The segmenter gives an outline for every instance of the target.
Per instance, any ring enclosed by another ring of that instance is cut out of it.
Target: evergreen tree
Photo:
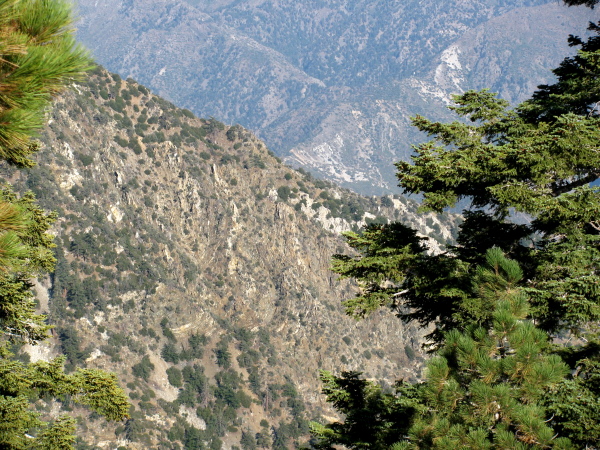
[[[400,184],[408,193],[424,193],[423,208],[439,212],[466,197],[471,202],[455,246],[442,255],[429,255],[414,232],[401,224],[371,225],[362,234],[346,233],[349,243],[361,256],[334,255],[333,269],[344,277],[357,278],[364,291],[359,297],[346,301],[348,313],[361,317],[383,305],[391,305],[404,320],[417,320],[425,325],[435,323],[437,328],[432,337],[440,339],[443,332],[467,323],[490,324],[490,307],[472,296],[469,290],[473,270],[483,262],[486,250],[495,245],[520,262],[526,272],[532,297],[532,314],[543,328],[552,331],[600,320],[600,292],[595,287],[600,280],[597,271],[600,201],[597,188],[588,185],[600,176],[600,154],[596,151],[600,138],[599,117],[595,105],[600,99],[600,90],[594,95],[589,85],[598,82],[600,71],[600,38],[593,36],[575,59],[569,58],[569,66],[576,71],[585,66],[586,78],[574,78],[562,70],[566,64],[556,71],[559,80],[555,85],[542,88],[533,98],[515,110],[509,110],[506,103],[487,91],[466,93],[455,98],[457,106],[450,108],[471,122],[436,123],[419,116],[413,120],[416,127],[434,137],[433,141],[415,147],[414,163],[398,162]],[[533,219],[527,224],[511,223],[514,212],[527,214]],[[543,114],[549,99],[557,97],[559,105],[552,114]],[[580,89],[587,105],[584,109],[576,100]],[[560,112],[569,102],[569,98],[574,107]]]
[[[248,430],[243,430],[242,435],[240,440],[240,444],[243,450],[256,450],[257,448],[256,440],[254,435]]]
[[[548,335],[526,319],[529,312],[528,299],[519,285],[523,273],[517,263],[506,258],[499,248],[491,248],[486,254],[486,265],[477,269],[472,286],[473,294],[492,306],[492,326],[486,328],[472,324],[465,331],[456,329],[446,333],[444,345],[427,366],[427,381],[419,385],[398,384],[396,395],[383,394],[378,386],[358,378],[358,373],[346,374],[341,379],[323,373],[327,398],[346,416],[344,423],[322,426],[313,424],[313,433],[322,438],[317,448],[331,448],[331,444],[342,443],[350,448],[386,449],[390,448],[439,449],[472,448],[572,448],[569,439],[557,438],[545,419],[544,396],[547,388],[556,387],[570,370],[559,356],[549,353],[550,344]]]
[[[0,28],[1,32],[0,47],[0,70],[3,76],[3,82],[0,88],[0,157],[21,167],[30,167],[34,163],[27,157],[37,150],[37,144],[30,138],[45,122],[44,111],[53,97],[75,78],[79,77],[90,64],[89,55],[74,41],[70,3],[59,0],[3,0],[0,4]]]
[[[16,195],[7,184],[0,189],[0,447],[7,449],[39,448],[44,449],[73,449],[75,421],[65,416],[49,424],[43,423],[29,405],[31,400],[69,395],[77,402],[87,405],[110,420],[119,420],[127,416],[128,404],[123,390],[118,387],[115,375],[96,370],[81,369],[69,375],[63,372],[64,358],[27,364],[14,360],[10,347],[24,343],[35,344],[48,337],[48,327],[44,316],[35,313],[35,300],[31,290],[31,279],[52,270],[54,265],[52,236],[47,232],[57,216],[53,213],[47,214],[37,206],[33,194]],[[87,53],[74,42],[70,2],[61,0],[1,0],[0,5],[0,152],[1,159],[17,167],[26,168],[34,164],[30,157],[38,148],[32,136],[45,122],[44,112],[54,97],[91,65]]]
[[[600,319],[600,221],[600,190],[590,183],[600,178],[600,47],[599,26],[589,25],[595,35],[585,41],[571,36],[570,45],[581,47],[576,56],[566,59],[554,72],[558,80],[554,84],[541,86],[531,99],[513,109],[489,91],[468,92],[455,98],[456,105],[451,108],[461,119],[451,123],[434,122],[417,115],[413,124],[434,139],[416,147],[412,162],[397,163],[399,182],[406,192],[423,194],[423,209],[440,212],[464,198],[469,202],[456,244],[437,256],[427,252],[416,232],[400,224],[371,225],[359,233],[347,233],[348,244],[356,250],[355,256],[334,255],[333,270],[345,277],[357,279],[362,289],[358,296],[345,302],[348,313],[360,318],[382,306],[389,306],[404,320],[436,327],[429,337],[438,355],[428,365],[426,382],[412,386],[399,383],[396,394],[385,394],[353,373],[337,378],[324,373],[325,394],[346,417],[343,423],[312,426],[322,449],[341,444],[349,448],[579,448],[600,446],[598,382],[600,378],[600,343],[595,329]],[[566,334],[580,344],[563,347],[549,344],[555,337]],[[524,214],[532,220],[518,223],[511,221],[516,214]]]
[[[398,447],[413,448],[572,448],[568,439],[558,437],[546,421],[543,403],[545,388],[556,386],[570,370],[559,356],[547,353],[550,346],[547,334],[525,319],[529,312],[527,296],[516,286],[522,278],[522,272],[515,262],[507,259],[497,247],[487,251],[487,267],[481,267],[475,276],[474,289],[483,301],[492,301],[492,326],[488,329],[474,325],[468,326],[466,331],[452,330],[446,334],[444,348],[427,364],[427,380],[420,388],[420,401],[427,408],[415,416],[409,432],[409,443]]]

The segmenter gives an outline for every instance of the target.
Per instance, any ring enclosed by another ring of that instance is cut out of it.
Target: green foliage
[[[148,381],[155,367],[153,363],[150,360],[148,355],[145,355],[140,362],[132,366],[132,372],[134,376],[141,378],[145,381]]]
[[[355,257],[338,254],[333,256],[332,270],[340,274],[344,278],[356,278],[359,282],[363,291],[361,296],[354,299],[347,300],[345,304],[347,313],[356,317],[362,317],[384,305],[394,305],[395,294],[401,290],[400,286],[404,280],[407,269],[413,265],[415,260],[424,250],[422,242],[425,238],[418,237],[416,231],[409,228],[399,223],[393,223],[388,225],[371,225],[365,228],[361,234],[350,232],[344,233],[349,245],[360,253],[360,257]]]
[[[203,368],[197,364],[192,366],[186,366],[182,371],[182,375],[184,383],[184,388],[180,392],[177,401],[181,404],[191,407],[195,406],[199,402],[208,395],[208,380],[204,373]]]
[[[86,405],[110,420],[120,420],[127,416],[128,406],[125,394],[118,386],[114,375],[95,370],[80,369],[68,376],[63,369],[64,357],[49,362],[23,363],[14,360],[8,345],[35,344],[47,338],[48,325],[44,317],[35,313],[36,304],[31,289],[32,279],[53,270],[55,262],[51,252],[53,245],[49,229],[56,217],[54,213],[48,214],[38,207],[32,192],[17,196],[9,187],[1,187],[0,192],[0,413],[2,419],[0,429],[0,447],[13,449],[30,448],[73,448],[75,424],[73,420],[63,415],[50,424],[44,424],[30,408],[30,401],[67,395],[80,404]],[[0,91],[0,158],[18,167],[31,167],[35,164],[28,157],[39,148],[30,138],[44,123],[46,110],[54,96],[83,74],[90,64],[87,53],[74,42],[70,2],[58,0],[35,0],[26,2],[9,0],[0,4],[0,19],[2,31],[0,71],[3,81]],[[64,329],[62,343],[71,360],[78,360],[83,356],[74,340]],[[78,153],[79,159],[85,167],[92,163],[92,158]]]
[[[106,104],[115,111],[123,115],[122,116],[115,114],[115,118],[122,128],[128,128],[128,124],[132,125],[131,121],[126,117],[126,104],[123,98],[117,95],[113,100],[109,100]],[[122,122],[124,117],[127,121]]]
[[[84,167],[86,167],[92,164],[93,162],[93,157],[89,155],[86,155],[81,153],[77,153],[76,155],[79,160],[80,160]]]
[[[240,391],[239,390],[241,386],[241,380],[238,374],[231,369],[227,369],[216,374],[215,379],[217,384],[214,393],[216,399],[235,409],[239,408],[241,405]]]
[[[277,190],[278,198],[285,202],[289,199],[291,192],[290,188],[287,186],[280,186]]]
[[[45,425],[38,419],[37,414],[28,410],[28,398],[49,395],[53,396],[70,395],[73,400],[89,407],[109,420],[119,420],[127,416],[129,405],[122,390],[117,387],[115,375],[96,370],[80,369],[71,375],[66,375],[62,368],[64,358],[58,358],[48,363],[41,361],[26,365],[22,363],[3,359],[0,363],[0,390],[1,396],[0,407],[3,419],[0,429],[0,445],[4,448],[24,448],[33,443],[25,435],[32,427],[37,428]],[[55,448],[50,446],[52,442],[73,443],[73,420],[62,417],[49,428],[43,428],[38,438],[42,448]]]
[[[395,440],[407,442],[405,448],[460,448],[474,445],[478,448],[522,448],[533,443],[543,448],[568,448],[570,442],[564,438],[556,439],[555,432],[547,423],[543,406],[546,388],[556,387],[568,373],[568,368],[559,356],[547,353],[550,348],[547,334],[528,321],[522,320],[529,314],[529,305],[523,290],[516,287],[523,273],[515,262],[507,259],[498,248],[487,251],[487,266],[478,269],[472,288],[482,299],[492,297],[496,300],[492,305],[492,326],[488,329],[475,325],[468,326],[467,331],[453,330],[445,334],[445,345],[427,365],[427,381],[419,385],[398,385],[396,395],[382,395],[379,387],[358,378],[358,373],[346,373],[339,379],[325,372],[323,379],[328,400],[348,416],[343,424],[313,425],[313,433],[321,438],[318,448],[328,448],[333,443],[343,444],[351,448],[390,448]],[[374,421],[365,419],[370,416],[379,418]]]
[[[161,352],[161,357],[167,362],[175,364],[179,363],[180,357],[175,344],[169,341],[163,348]]]
[[[256,440],[254,435],[248,431],[242,431],[242,435],[240,441],[241,448],[244,450],[256,450],[257,448]]]
[[[225,129],[225,125],[221,122],[212,117],[210,119],[206,121],[204,126],[203,127],[206,131],[207,134],[210,134],[216,131],[221,131]]]
[[[542,401],[545,389],[554,386],[563,380],[569,369],[558,355],[548,354],[549,346],[547,334],[525,319],[529,312],[527,297],[515,286],[521,280],[521,271],[514,261],[506,259],[499,249],[495,248],[487,252],[488,262],[487,267],[479,268],[473,287],[481,297],[494,297],[492,317],[493,325],[488,329],[471,325],[466,332],[454,330],[446,334],[446,343],[439,353],[427,366],[427,382],[421,386],[421,394],[428,412],[415,419],[409,433],[411,442],[428,442],[431,447],[437,439],[441,447],[456,448],[471,442],[476,442],[483,447],[496,447],[513,448],[534,443],[542,448],[563,447],[570,445],[564,438],[556,439],[555,432],[546,422]]]
[[[186,427],[183,442],[185,449],[193,450],[200,449],[198,450],[205,449],[205,446],[203,442],[203,433],[199,430],[193,427]]]
[[[365,223],[368,225],[384,225],[388,223],[388,221],[386,217],[379,215],[378,215],[374,218],[368,218],[370,217],[365,218]]]
[[[140,155],[142,152],[142,148],[140,144],[139,145],[139,140],[135,137],[133,135],[127,143],[127,147],[133,150],[133,151],[136,155]]]
[[[354,373],[337,378],[324,373],[325,392],[330,402],[347,417],[343,422],[326,425],[312,424],[318,448],[332,449],[335,444],[355,449],[552,448],[596,448],[600,442],[598,425],[599,337],[593,330],[600,318],[600,274],[597,263],[600,257],[600,191],[590,183],[600,178],[598,146],[600,136],[600,36],[593,35],[586,41],[571,36],[570,43],[582,48],[575,57],[566,59],[554,72],[558,80],[551,86],[541,86],[532,98],[511,111],[507,103],[488,91],[471,91],[456,97],[453,110],[461,119],[446,125],[417,116],[412,123],[433,140],[415,147],[413,162],[398,162],[398,177],[405,192],[423,194],[423,209],[439,212],[463,199],[470,203],[455,244],[442,254],[427,253],[415,231],[399,224],[369,225],[360,233],[345,234],[355,255],[334,255],[333,270],[343,276],[357,279],[362,289],[358,297],[344,302],[348,313],[360,318],[383,306],[389,306],[404,320],[436,327],[430,336],[438,353],[427,365],[426,381],[416,385],[398,385],[396,394],[383,395],[379,387],[362,380]],[[553,338],[570,334],[587,343],[580,347],[549,345]],[[525,224],[512,221],[517,212],[532,218]],[[594,23],[589,29],[598,35],[600,29]]]
[[[40,442],[37,448],[45,450],[66,449],[70,449],[75,441],[76,440],[74,434],[76,426],[76,420],[65,416],[58,419],[44,430],[43,431],[38,438]]]
[[[194,114],[189,110],[187,109],[183,109],[182,112],[184,116],[191,119],[195,118]]]
[[[129,141],[126,139],[122,138],[118,135],[115,135],[114,137],[114,141],[119,145],[122,147],[127,147]]]
[[[271,440],[269,434],[265,432],[259,432],[261,433],[256,433],[255,437],[256,439],[256,443],[259,448],[270,448],[271,444]]]
[[[335,198],[326,191],[322,191],[319,195],[320,202],[315,202],[312,206],[315,210],[322,206],[330,210],[331,215],[335,217],[339,217],[351,222],[361,221],[365,213],[364,205],[356,198],[349,196],[343,196],[339,198]],[[305,183],[298,182],[298,186],[302,192],[308,193]],[[321,186],[321,188],[325,188],[327,186],[322,181],[318,184],[315,180],[315,187]]]
[[[11,0],[3,2],[0,8],[0,27],[8,32],[3,34],[0,52],[3,54],[0,66],[4,80],[0,94],[1,101],[0,158],[22,167],[31,167],[34,163],[27,157],[36,150],[36,146],[29,139],[44,123],[44,111],[49,105],[52,98],[74,79],[79,79],[84,71],[91,65],[86,51],[74,42],[70,13],[70,6],[67,2],[57,1],[48,2],[44,1],[25,2]]]
[[[333,443],[344,445],[350,448],[370,448],[378,450],[388,449],[408,432],[409,424],[408,420],[417,410],[417,388],[402,384],[398,385],[395,394],[385,394],[378,385],[359,378],[360,373],[354,372],[344,372],[341,377],[337,377],[328,372],[323,371],[320,378],[323,383],[323,392],[327,395],[327,399],[335,408],[346,416],[344,421],[326,425],[315,422],[311,423],[311,432],[320,438],[316,448],[330,449]]]
[[[215,349],[213,350],[215,355],[216,361],[219,366],[225,369],[231,368],[231,354],[228,349],[228,344],[226,340],[221,340],[217,345]]]
[[[203,354],[203,346],[208,342],[208,338],[203,334],[192,334],[188,339],[188,348],[182,352],[182,358],[187,360],[198,359],[202,358]]]
[[[180,370],[174,367],[170,367],[166,372],[167,372],[168,380],[171,385],[179,388],[183,386],[183,381],[182,374]]]
[[[250,161],[251,167],[256,167],[260,169],[264,169],[266,168],[266,164],[258,154],[252,154]]]
[[[163,335],[172,343],[178,342],[177,341],[177,339],[168,325],[168,319],[164,318],[163,318],[160,324]]]
[[[35,314],[35,302],[31,290],[32,285],[30,279],[53,268],[55,260],[51,252],[53,245],[48,230],[56,216],[52,214],[47,214],[36,205],[33,193],[27,193],[20,198],[8,187],[2,187],[0,191],[0,260],[4,270],[0,272],[0,337],[15,342],[23,342],[34,343],[44,339],[49,327],[44,322],[44,316]]]
[[[598,360],[593,361],[587,358],[578,361],[576,371],[572,378],[563,380],[546,391],[544,398],[544,402],[552,416],[551,423],[554,429],[562,435],[568,435],[573,443],[582,448],[594,448],[600,440],[600,422],[598,418],[600,414],[600,369]]]
[[[248,368],[258,363],[260,359],[260,353],[253,349],[249,349],[243,351],[237,358],[238,363],[240,367],[244,367]]]
[[[69,362],[73,365],[81,365],[89,355],[89,352],[80,348],[81,341],[76,329],[71,326],[65,326],[57,329],[60,340],[62,352],[66,357]]]
[[[382,196],[380,200],[381,204],[381,206],[388,208],[392,208],[394,205],[394,204],[392,200],[389,196]]]
[[[488,309],[469,294],[470,278],[488,248],[495,245],[525,264],[531,289],[533,314],[544,328],[553,331],[584,321],[600,319],[600,300],[594,287],[599,280],[592,262],[597,248],[596,218],[600,205],[597,189],[586,185],[598,176],[596,168],[600,163],[595,147],[600,137],[597,110],[577,107],[577,86],[585,94],[583,102],[590,106],[600,99],[589,86],[600,69],[591,54],[598,51],[598,37],[592,37],[584,46],[578,57],[560,67],[557,84],[545,88],[515,111],[507,110],[507,104],[488,92],[468,92],[456,98],[455,112],[472,122],[434,123],[420,116],[414,119],[416,127],[434,137],[433,141],[415,147],[414,163],[398,162],[400,184],[407,192],[424,194],[424,207],[439,211],[465,197],[471,201],[471,210],[467,211],[455,246],[446,254],[430,255],[418,248],[406,249],[405,262],[384,265],[369,248],[387,240],[409,237],[408,232],[394,230],[395,226],[366,228],[364,237],[348,235],[349,243],[363,255],[358,257],[334,256],[334,270],[343,275],[357,278],[365,289],[359,298],[347,301],[347,307],[353,315],[362,316],[382,305],[403,306],[397,310],[404,320],[416,320],[424,325],[435,323],[437,328],[432,337],[441,340],[442,333],[464,322],[481,324],[490,320]],[[539,112],[553,97],[545,92],[560,92],[562,105],[573,103],[572,109],[561,115],[549,117]],[[534,217],[529,225],[511,223],[509,211],[523,212]],[[580,73],[585,65],[586,77],[578,85],[565,68]],[[397,242],[389,247],[396,252],[404,246]]]

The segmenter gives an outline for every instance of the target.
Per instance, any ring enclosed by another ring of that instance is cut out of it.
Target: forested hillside
[[[289,448],[397,450],[476,448],[598,448],[600,444],[600,332],[600,273],[599,172],[600,26],[590,23],[588,37],[569,37],[569,44],[579,51],[554,70],[556,81],[539,87],[532,97],[515,108],[490,91],[468,91],[456,97],[450,111],[459,118],[449,124],[417,114],[411,124],[431,141],[415,146],[413,160],[396,163],[401,188],[422,198],[422,206],[403,196],[364,197],[289,167],[248,130],[178,108],[131,79],[92,67],[89,55],[74,40],[68,0],[0,2],[0,75],[0,174],[5,182],[0,191],[0,447],[10,449],[224,449]],[[435,74],[457,86],[458,53],[442,52],[450,72]],[[503,1],[459,19],[508,13]],[[245,3],[223,1],[206,8],[213,12]],[[459,204],[468,204],[461,217],[443,212]],[[176,20],[185,7],[174,3],[167,18]],[[414,91],[447,98],[419,83]],[[133,11],[134,1],[126,1],[119,11]],[[567,0],[593,7],[598,0]],[[435,354],[426,362],[424,347]]]
[[[398,375],[418,380],[421,357],[417,327],[399,327],[393,314],[382,313],[359,325],[345,315],[340,301],[354,292],[354,285],[340,281],[328,270],[331,255],[346,250],[338,232],[396,217],[435,237],[431,247],[436,251],[456,234],[457,218],[416,213],[416,203],[403,197],[365,198],[287,167],[242,126],[228,127],[213,119],[201,119],[151,94],[144,86],[98,69],[89,79],[55,101],[34,169],[13,174],[9,169],[4,174],[21,192],[31,188],[42,206],[59,214],[54,228],[57,261],[55,273],[38,285],[41,311],[47,312],[54,329],[50,344],[26,348],[19,356],[35,360],[62,353],[67,356],[67,368],[84,367],[114,370],[133,404],[130,420],[107,426],[65,400],[37,405],[48,414],[71,408],[80,416],[80,433],[90,445],[135,448],[213,448],[260,445],[266,448],[290,448],[308,438],[308,420],[332,414],[320,394],[319,369],[360,370],[390,386]]]

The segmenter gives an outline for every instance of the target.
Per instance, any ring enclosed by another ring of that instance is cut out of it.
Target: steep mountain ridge
[[[179,109],[132,81],[98,70],[89,80],[55,102],[35,169],[11,175],[10,180],[19,190],[32,189],[44,207],[59,212],[55,227],[57,266],[53,276],[39,285],[41,310],[47,311],[55,327],[54,340],[46,346],[27,348],[19,357],[37,359],[65,353],[69,366],[98,367],[116,372],[134,404],[129,421],[107,427],[65,399],[60,402],[36,405],[45,416],[55,417],[62,408],[80,414],[80,431],[87,439],[77,448],[220,448],[251,447],[290,448],[307,436],[306,420],[331,413],[319,392],[318,369],[364,370],[366,375],[390,384],[398,377],[418,379],[421,358],[416,340],[422,331],[400,324],[393,314],[382,312],[358,324],[344,315],[340,301],[353,295],[356,286],[337,280],[328,269],[331,254],[346,250],[338,232],[387,217],[405,220],[442,243],[452,237],[458,222],[455,216],[417,215],[415,202],[398,196],[365,198],[285,166],[258,139],[240,126],[228,127],[215,120],[196,119],[190,111]]]

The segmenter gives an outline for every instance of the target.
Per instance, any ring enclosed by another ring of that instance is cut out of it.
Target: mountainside
[[[77,448],[225,448],[290,448],[307,436],[307,420],[331,414],[320,393],[318,369],[365,370],[365,375],[389,384],[398,378],[418,379],[421,357],[416,339],[422,331],[403,325],[388,311],[357,323],[344,315],[341,299],[352,297],[356,286],[338,280],[328,269],[331,254],[347,250],[338,232],[389,217],[406,221],[433,237],[432,249],[452,238],[458,224],[456,216],[417,215],[415,202],[398,196],[365,198],[287,167],[259,140],[240,126],[228,127],[213,119],[203,120],[150,93],[145,87],[98,69],[89,80],[55,102],[35,169],[16,173],[4,167],[3,174],[18,190],[32,189],[42,206],[59,214],[55,227],[57,267],[52,277],[37,284],[41,307],[55,327],[53,340],[46,345],[24,348],[19,357],[33,360],[66,354],[69,367],[96,367],[115,371],[133,402],[131,417],[126,423],[107,426],[81,410],[80,431],[88,439]],[[45,417],[76,408],[67,397],[57,403],[38,403],[39,410]]]
[[[202,116],[212,116],[229,123],[239,123],[255,131],[280,156],[293,165],[302,166],[364,193],[394,192],[393,161],[409,158],[411,145],[424,138],[410,128],[409,117],[421,112],[443,120],[450,94],[473,88],[489,87],[515,103],[530,95],[538,82],[550,80],[550,71],[568,52],[566,39],[569,33],[583,34],[588,21],[599,17],[597,12],[582,8],[569,8],[544,0],[522,1],[417,1],[393,2],[376,0],[295,2],[288,0],[232,1],[92,0],[78,0],[80,15],[79,36],[102,64],[124,76],[136,78],[160,94]]]

